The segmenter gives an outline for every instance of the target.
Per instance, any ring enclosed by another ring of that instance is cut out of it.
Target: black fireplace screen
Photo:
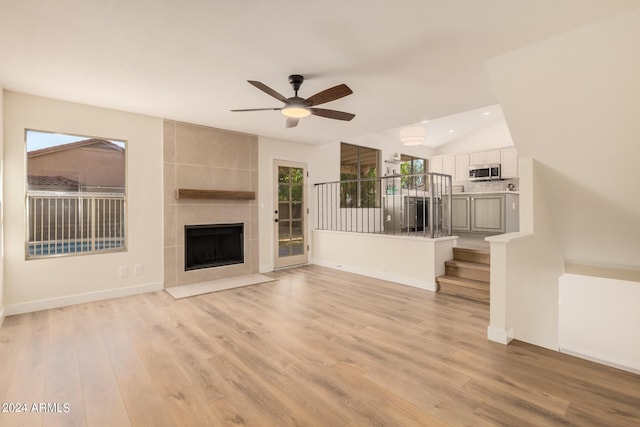
[[[185,225],[185,271],[220,266],[243,263],[244,261],[243,244],[243,224],[238,224]]]

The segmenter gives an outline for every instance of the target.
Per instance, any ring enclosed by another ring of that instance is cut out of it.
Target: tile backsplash
[[[465,182],[462,184],[464,187],[464,192],[486,192],[505,191],[509,190],[509,184],[513,184],[513,191],[519,191],[519,178],[514,178],[510,179],[488,181],[470,182]]]

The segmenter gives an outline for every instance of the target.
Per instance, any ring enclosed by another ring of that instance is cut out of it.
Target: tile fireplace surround
[[[258,136],[243,134],[173,121],[164,120],[164,275],[165,287],[179,286],[258,272],[258,205],[257,201],[258,179]],[[184,225],[221,224],[226,223],[244,223],[244,263],[189,271],[184,270]],[[243,191],[255,191],[256,200],[224,200],[176,199],[177,188],[212,190]]]

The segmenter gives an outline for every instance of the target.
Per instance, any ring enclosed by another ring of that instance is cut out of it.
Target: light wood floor
[[[314,266],[276,272],[279,281],[174,301],[161,292],[9,317],[0,331],[0,394],[2,402],[27,403],[69,403],[69,413],[0,413],[0,425],[117,426],[135,425],[174,426],[256,425],[347,426],[533,425],[628,426],[640,424],[640,377],[519,342],[504,346],[486,340],[487,316],[486,305]]]

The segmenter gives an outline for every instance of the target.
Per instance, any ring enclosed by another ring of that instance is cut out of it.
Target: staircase
[[[485,303],[489,303],[490,261],[490,250],[478,249],[454,248],[454,259],[445,262],[445,275],[436,278],[438,285],[438,291],[447,294],[466,298]]]

